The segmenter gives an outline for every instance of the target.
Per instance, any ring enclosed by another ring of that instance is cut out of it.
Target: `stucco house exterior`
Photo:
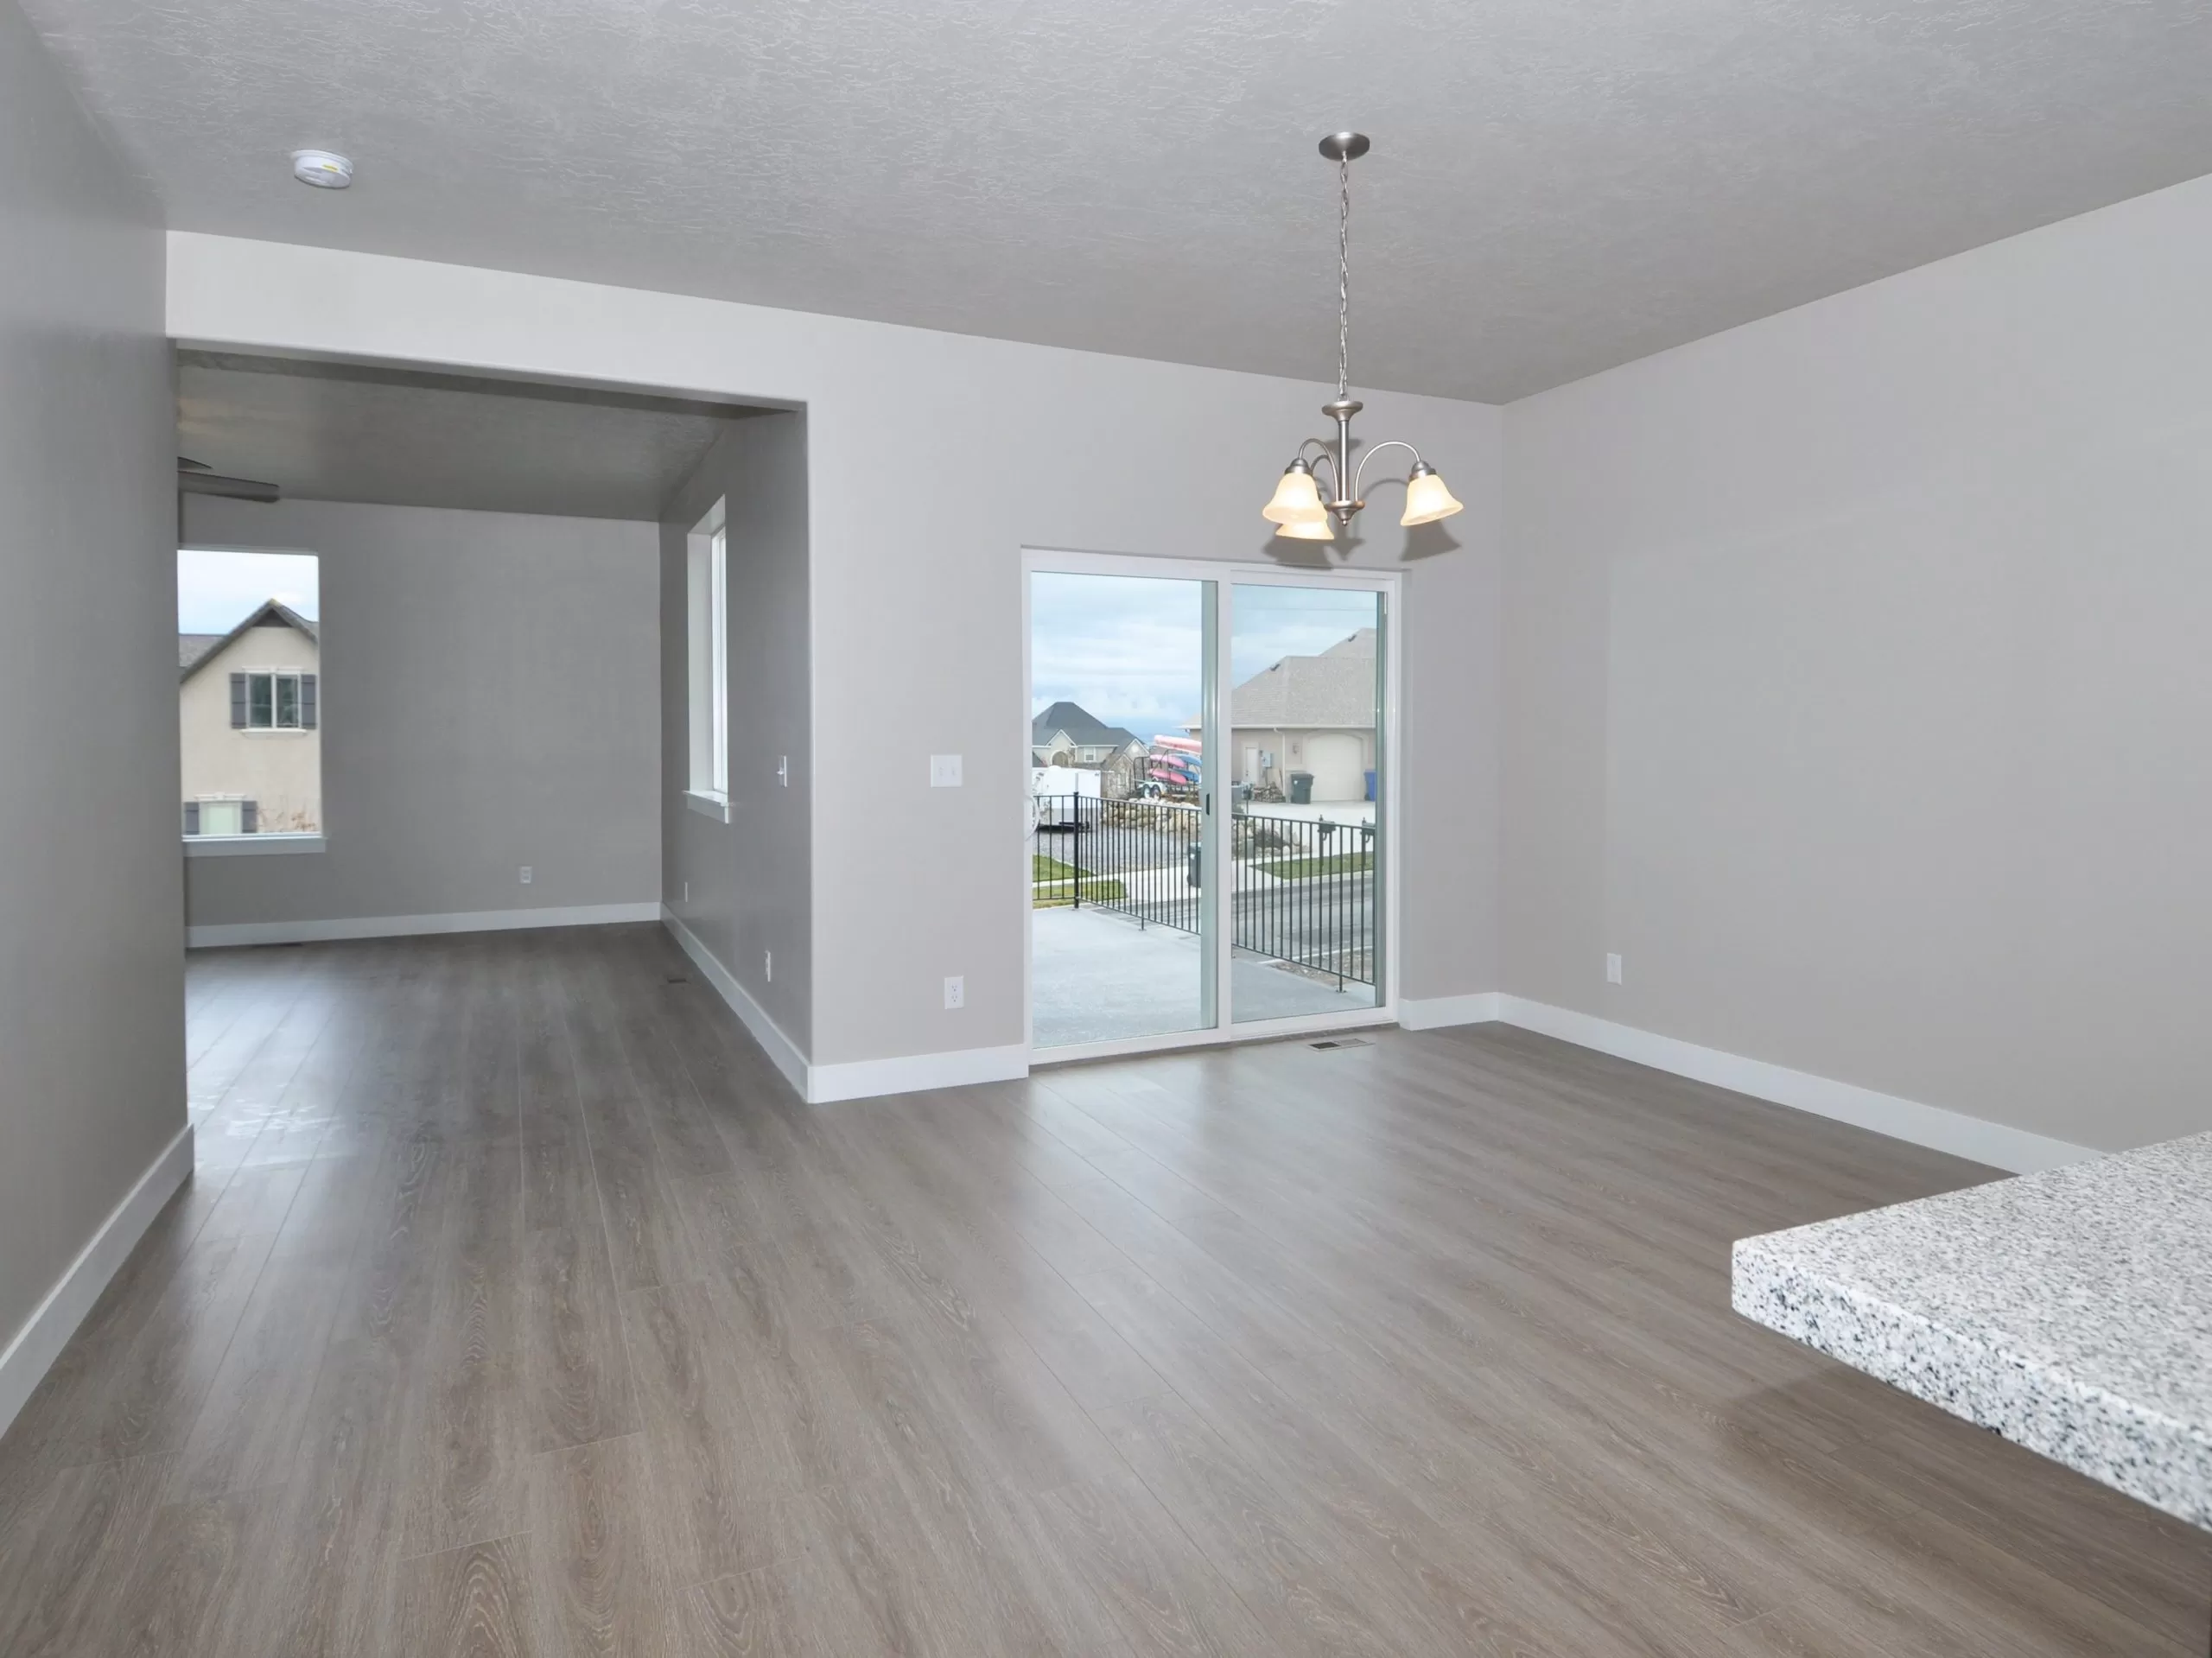
[[[181,769],[182,831],[187,836],[318,832],[321,829],[319,636],[316,625],[272,598],[226,634],[179,634]]]
[[[1362,628],[1318,655],[1288,655],[1233,688],[1230,699],[1228,764],[1231,780],[1260,788],[1271,785],[1288,795],[1290,772],[1312,773],[1313,802],[1359,802],[1368,797],[1367,774],[1375,769],[1381,697],[1375,629]]]

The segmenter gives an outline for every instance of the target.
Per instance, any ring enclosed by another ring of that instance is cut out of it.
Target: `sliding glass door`
[[[1231,1007],[1236,1022],[1258,1022],[1373,1009],[1379,1002],[1383,784],[1383,594],[1354,588],[1241,582],[1233,585],[1228,652],[1232,682],[1224,725],[1225,782],[1231,801]]]
[[[1203,878],[1213,848],[1203,759],[1215,671],[1217,583],[1195,579],[1040,569],[1030,576],[1029,870],[1032,1041],[1038,1047],[1087,1047],[1212,1029],[1219,1023],[1213,944],[1216,908]]]
[[[1227,565],[1035,553],[1027,561],[1028,791],[1023,875],[1029,911],[1031,1042],[1044,1056],[1104,1053],[1371,1020],[1388,1007],[1392,576],[1294,574]]]

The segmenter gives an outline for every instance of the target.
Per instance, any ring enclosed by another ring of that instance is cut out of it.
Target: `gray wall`
[[[1319,429],[1329,386],[344,251],[172,233],[171,330],[194,343],[339,353],[728,394],[807,409],[812,644],[812,1059],[823,1064],[1021,1044],[1026,904],[1017,831],[1026,787],[1020,557],[1024,546],[1247,561],[1275,556],[1257,511],[1299,438]],[[1360,421],[1367,438],[1404,437],[1422,446],[1471,510],[1410,541],[1381,496],[1358,560],[1408,569],[1404,994],[1426,999],[1496,989],[1498,410],[1448,400],[1376,393]],[[965,788],[929,788],[930,753],[964,754]],[[942,1008],[942,977],[965,975],[967,1007]]]
[[[1022,547],[1270,562],[1285,548],[1258,514],[1300,438],[1319,429],[1330,387],[885,327],[873,332],[836,387],[809,403],[815,460],[817,1062],[1021,1044],[1027,899],[1018,835],[1028,786],[1028,700],[1022,676]],[[1418,533],[1398,528],[1389,491],[1378,488],[1352,562],[1407,571],[1400,643],[1404,669],[1402,995],[1435,997],[1495,989],[1497,661],[1497,410],[1471,403],[1372,393],[1359,423],[1365,438],[1416,441],[1469,507],[1465,514]],[[931,753],[963,753],[966,785],[956,791],[927,786]],[[965,976],[967,1007],[943,1010],[942,977]]]
[[[188,497],[184,526],[189,545],[310,550],[321,557],[323,796],[327,849],[320,854],[189,859],[186,911],[193,926],[655,902],[660,890],[658,532],[652,524],[312,501],[264,505]]]
[[[79,113],[60,73],[11,0],[0,0],[0,1350],[184,1123],[181,898],[175,832],[174,411],[162,317],[164,246],[156,216]]]
[[[806,420],[794,412],[744,420],[721,439],[671,501],[661,532],[662,844],[664,900],[804,1055],[812,1044],[813,995]],[[728,502],[728,587],[730,822],[721,823],[685,807],[683,797],[690,768],[686,609],[688,533],[720,498]],[[789,784],[778,781],[779,759],[789,757]],[[767,976],[763,954],[773,954],[773,978]]]
[[[1507,514],[1504,988],[1541,1001],[2091,1146],[2115,1147],[2212,1126],[2212,1039],[2202,952],[2211,932],[2212,713],[2212,178],[2041,230],[1527,400],[1506,410]],[[1624,985],[1604,984],[1605,951],[1625,956]]]
[[[1445,400],[1374,396],[1362,429],[1421,441],[1473,509],[1447,526],[1457,549],[1415,558],[1385,518],[1361,556],[1407,567],[1407,994],[1421,998],[1498,988],[2068,1139],[2113,1146],[2203,1122],[2196,943],[2207,930],[2204,619],[2212,578],[2212,337],[2202,313],[2212,254],[2212,181],[2201,181],[2037,232],[1516,404],[1503,419],[1509,562],[1499,568],[1500,411]],[[1022,899],[1007,871],[1020,786],[1019,555],[1023,545],[1218,558],[1268,556],[1253,505],[1326,391],[1321,386],[368,255],[172,233],[170,326],[194,341],[438,362],[774,399],[808,408],[812,607],[814,1059],[830,1062],[1020,1041]],[[965,753],[967,789],[927,790],[929,753]],[[942,1010],[939,979],[965,973],[969,1006]],[[1625,954],[1627,984],[1603,985],[1605,950]]]

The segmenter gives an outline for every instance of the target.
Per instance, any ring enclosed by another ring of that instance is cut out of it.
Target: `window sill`
[[[726,824],[729,820],[729,804],[727,796],[707,791],[687,790],[683,797],[687,810]]]
[[[321,833],[273,833],[231,835],[189,835],[182,837],[184,856],[190,858],[321,853],[326,848],[326,837]]]

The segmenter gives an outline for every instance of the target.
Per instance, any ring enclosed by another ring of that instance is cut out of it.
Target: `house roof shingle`
[[[1230,726],[1291,728],[1332,727],[1365,729],[1376,724],[1378,701],[1375,630],[1363,627],[1319,655],[1288,655],[1232,689]]]
[[[223,633],[181,632],[178,636],[179,665],[181,670],[189,670],[212,650],[230,636]]]
[[[1074,702],[1059,700],[1033,718],[1032,746],[1041,746],[1056,733],[1064,733],[1077,746],[1110,746],[1122,748],[1141,740],[1125,727],[1106,725]]]
[[[223,647],[249,629],[270,619],[293,627],[319,643],[318,624],[272,598],[259,605],[228,632],[219,634],[179,632],[178,643],[181,680],[188,680],[198,668],[220,652]]]

